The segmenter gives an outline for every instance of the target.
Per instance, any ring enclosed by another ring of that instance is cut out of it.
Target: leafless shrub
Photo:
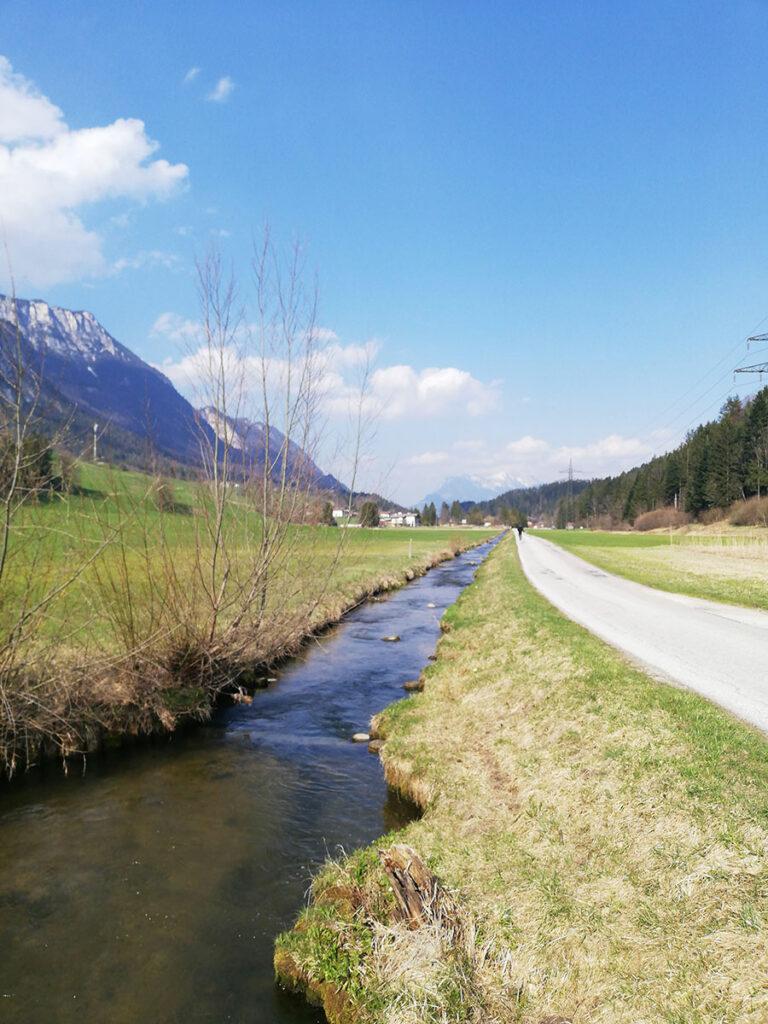
[[[686,525],[690,522],[690,516],[681,510],[671,506],[650,511],[639,515],[634,522],[634,528],[639,531],[647,531],[655,529],[666,528],[672,529]]]
[[[166,517],[156,515],[164,485],[156,481],[150,495],[122,495],[121,525],[112,538],[113,556],[94,569],[95,597],[106,616],[113,647],[121,652],[121,672],[131,678],[151,669],[157,677],[175,679],[175,688],[187,688],[194,714],[201,710],[191,697],[202,694],[203,701],[222,688],[236,685],[254,666],[294,651],[300,640],[328,618],[324,603],[345,546],[346,530],[339,530],[333,543],[305,526],[318,521],[325,496],[319,493],[315,460],[324,428],[322,408],[326,375],[316,317],[316,289],[306,287],[300,247],[280,252],[267,232],[253,254],[253,316],[247,317],[240,304],[238,288],[218,253],[212,252],[197,266],[202,325],[200,344],[189,353],[197,368],[198,440],[203,471],[195,502],[194,543],[179,551]],[[356,464],[365,405],[359,401],[352,465]]]
[[[699,513],[697,517],[699,523],[706,525],[712,525],[726,519],[728,514],[726,509],[720,508],[710,508]]]
[[[746,500],[737,502],[732,505],[728,514],[728,521],[734,526],[768,526],[768,497],[754,497]]]

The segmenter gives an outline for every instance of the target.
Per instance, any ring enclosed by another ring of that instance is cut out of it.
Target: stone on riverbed
[[[352,735],[352,741],[356,743],[368,743],[371,738],[369,734],[363,732],[359,732]]]
[[[427,608],[432,609],[436,608],[437,607],[436,603],[432,602],[430,602],[427,604]]]
[[[400,642],[400,635],[389,635],[382,638],[383,642]]]
[[[384,741],[380,739],[372,739],[368,745],[368,751],[371,753],[376,753],[381,750],[384,744]]]

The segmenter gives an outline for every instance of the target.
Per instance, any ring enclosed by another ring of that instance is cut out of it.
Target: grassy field
[[[211,553],[211,492],[188,481],[167,481],[160,501],[157,482],[142,474],[86,465],[80,471],[77,490],[69,496],[55,493],[23,507],[15,523],[0,604],[0,762],[12,771],[18,751],[29,761],[43,745],[74,752],[99,742],[104,733],[147,732],[173,727],[179,717],[204,717],[221,688],[258,683],[254,669],[291,653],[310,632],[337,619],[351,606],[375,590],[395,587],[454,552],[485,540],[493,531],[471,528],[363,529],[286,525],[280,549],[266,562],[260,552],[262,521],[251,502],[234,492],[222,523],[223,542],[215,562]],[[35,607],[44,595],[54,596],[17,628],[20,610]],[[74,582],[68,577],[82,566]]]
[[[38,559],[49,585],[98,547],[120,518],[126,521],[120,535],[126,543],[107,545],[97,563],[102,572],[125,557],[129,560],[128,571],[137,581],[154,549],[159,553],[161,532],[180,573],[191,572],[197,534],[202,529],[197,509],[200,491],[193,482],[171,481],[174,510],[159,512],[149,497],[153,481],[144,474],[85,464],[79,470],[79,492],[71,496],[55,496],[27,507],[18,536],[20,550],[16,570],[21,575],[26,557]],[[480,528],[440,527],[436,528],[352,529],[345,531],[344,548],[327,595],[317,612],[319,618],[378,580],[394,580],[410,566],[426,564],[436,553],[477,543],[496,532]],[[81,627],[96,630],[99,641],[109,645],[107,618],[93,614],[96,603],[103,600],[102,588],[95,585],[95,572],[88,572],[81,583],[66,592],[48,621],[47,630],[59,636]],[[296,573],[311,561],[313,575],[322,576],[337,557],[340,533],[339,528],[294,526],[288,541]],[[260,538],[260,520],[253,514],[241,517],[230,527],[233,559],[247,564]],[[10,597],[2,603],[9,608],[13,603]]]
[[[641,583],[661,589],[722,602],[768,609],[768,530],[733,528],[719,533],[699,532],[661,534],[555,530],[542,532],[541,536],[560,545],[599,567]]]
[[[763,1024],[768,1018],[768,746],[763,738],[695,694],[658,683],[628,665],[616,652],[562,616],[531,588],[521,572],[512,541],[499,546],[447,616],[437,660],[425,673],[425,691],[390,707],[375,724],[386,739],[382,754],[387,779],[419,802],[424,816],[396,836],[416,850],[455,896],[458,920],[429,922],[414,930],[393,921],[394,902],[377,855],[393,836],[327,867],[314,882],[312,901],[294,930],[278,939],[275,962],[279,978],[323,1001],[330,1021],[387,1024],[544,1024]]]

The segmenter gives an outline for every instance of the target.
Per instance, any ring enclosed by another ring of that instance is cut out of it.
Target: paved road
[[[524,572],[541,593],[567,615],[657,675],[695,690],[768,733],[768,612],[735,607],[657,590],[611,575],[539,537],[527,532],[518,544]]]

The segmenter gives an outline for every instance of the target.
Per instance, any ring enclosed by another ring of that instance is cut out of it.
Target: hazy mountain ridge
[[[475,504],[491,501],[498,496],[500,486],[518,484],[525,487],[524,481],[514,478],[510,478],[494,485],[487,485],[481,478],[467,475],[447,478],[440,486],[417,503],[417,507],[421,508],[426,504],[434,503],[438,510],[444,501],[450,506],[454,500],[465,504]]]

